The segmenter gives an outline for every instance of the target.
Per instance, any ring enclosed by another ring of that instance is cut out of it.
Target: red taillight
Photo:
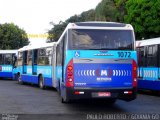
[[[135,60],[133,60],[132,63],[132,75],[133,87],[137,87],[137,64]]]
[[[66,87],[73,87],[74,85],[74,75],[73,62],[73,58],[68,64],[66,70]]]

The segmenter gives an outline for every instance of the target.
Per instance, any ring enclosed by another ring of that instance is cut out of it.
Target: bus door
[[[22,69],[22,73],[25,74],[27,73],[27,51],[23,51],[23,62]]]
[[[32,65],[32,71],[33,75],[37,75],[37,66],[38,54],[38,50],[36,49],[37,50],[33,50],[33,53],[32,62],[33,60]]]
[[[52,49],[53,53],[52,51],[52,71],[53,69],[52,76],[52,86],[56,87],[56,46],[54,45]]]

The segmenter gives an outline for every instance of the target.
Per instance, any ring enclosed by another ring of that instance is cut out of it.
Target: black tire
[[[107,104],[111,105],[116,104],[114,103],[118,100],[116,99],[109,99],[108,101],[107,99]]]
[[[17,80],[19,84],[23,84],[23,82],[21,78],[21,75],[18,73],[16,76]]]
[[[59,95],[61,95],[61,93],[60,82],[59,81],[58,86],[57,90]]]
[[[69,99],[61,97],[61,102],[63,103],[67,103],[65,104],[70,103],[72,102],[69,100]]]
[[[45,89],[44,83],[44,79],[42,75],[40,75],[38,79],[39,83],[39,88],[44,89]]]
[[[65,104],[70,103],[71,103],[71,100],[69,99],[65,96],[63,98],[60,94],[61,98],[61,103],[67,103]],[[61,93],[61,90],[60,91]]]

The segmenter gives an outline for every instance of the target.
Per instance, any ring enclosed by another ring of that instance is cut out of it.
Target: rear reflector
[[[77,91],[73,94],[84,94],[84,92],[80,91],[82,92]]]
[[[132,94],[132,91],[124,91],[124,94]]]

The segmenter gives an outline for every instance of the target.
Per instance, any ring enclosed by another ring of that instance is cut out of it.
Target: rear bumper
[[[86,89],[85,87],[85,89],[77,88],[65,88],[65,90],[66,98],[70,100],[86,99],[119,99],[127,101],[130,101],[136,99],[137,95],[137,88],[117,89],[109,89],[103,88],[105,89],[101,88],[90,88]],[[99,91],[100,92],[109,92],[110,94],[110,96],[98,96]],[[123,93],[127,91],[132,91],[132,94],[129,94]],[[75,92],[81,92],[81,94],[75,94]]]

